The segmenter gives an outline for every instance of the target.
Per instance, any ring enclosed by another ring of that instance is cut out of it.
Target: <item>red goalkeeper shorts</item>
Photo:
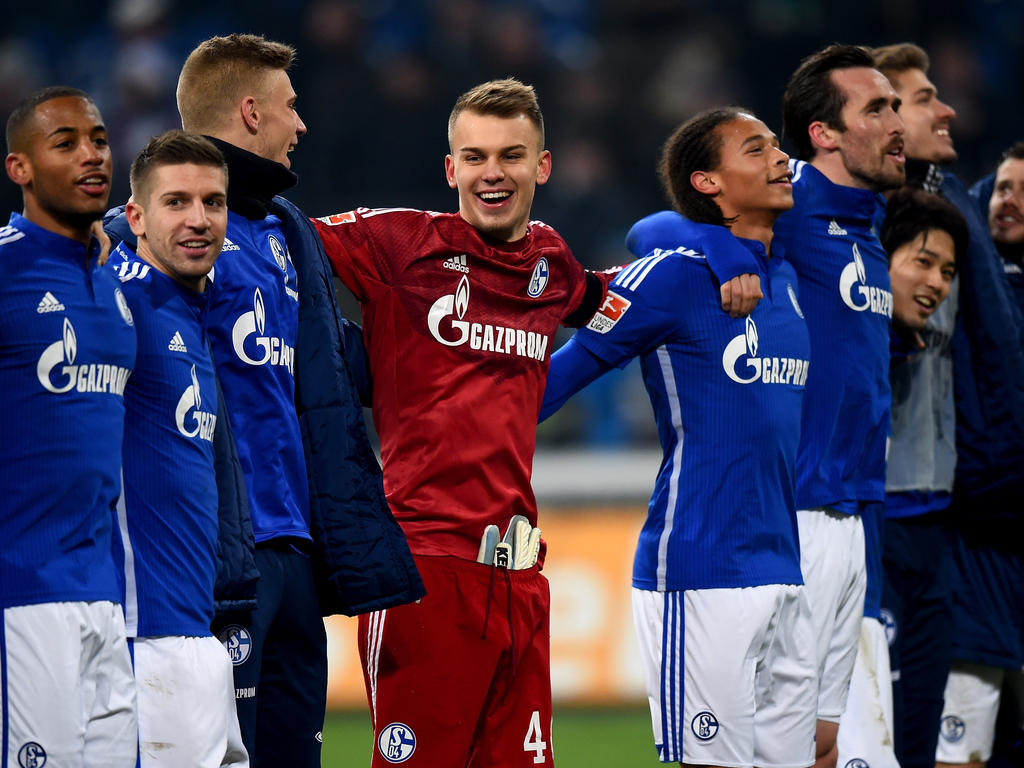
[[[536,567],[520,571],[509,571],[454,557],[422,556],[415,559],[428,593],[420,602],[359,616],[359,648],[374,728],[373,767],[401,764],[422,767],[512,768],[553,765],[551,738],[551,700],[549,654],[549,585]]]

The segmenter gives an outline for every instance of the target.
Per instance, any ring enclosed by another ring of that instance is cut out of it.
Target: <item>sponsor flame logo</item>
[[[265,319],[266,315],[264,302],[260,291],[257,287],[254,294],[254,313],[257,330],[261,335],[264,331],[265,327]]]
[[[73,327],[69,319],[65,317],[63,327],[63,342],[65,353],[65,360],[70,364],[74,363],[77,353],[77,337]]]
[[[748,354],[752,357],[756,356],[758,344],[758,334],[756,326],[752,318],[748,317],[746,321],[745,334],[747,350]]]
[[[455,310],[458,317],[462,321],[468,308],[469,300],[469,283],[468,278],[464,276],[459,283],[455,295]]]

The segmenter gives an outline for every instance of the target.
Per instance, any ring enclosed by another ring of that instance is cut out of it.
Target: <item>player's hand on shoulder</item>
[[[101,220],[97,220],[92,223],[90,229],[91,235],[97,240],[100,246],[100,250],[97,263],[101,266],[105,264],[109,257],[111,249],[111,240],[105,231]]]
[[[747,273],[736,276],[721,285],[722,308],[734,318],[745,317],[752,313],[758,303],[764,296],[762,291],[760,278],[758,274]]]

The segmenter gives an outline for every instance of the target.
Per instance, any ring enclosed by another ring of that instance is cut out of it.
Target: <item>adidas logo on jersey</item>
[[[843,236],[848,235],[848,232],[837,223],[835,219],[831,219],[828,228],[828,234],[835,236]]]
[[[47,291],[37,305],[37,313],[47,313],[61,311],[65,311],[65,307],[51,292]]]
[[[228,251],[236,251],[240,250],[240,245],[235,244],[225,237],[223,243],[221,250],[222,253]]]
[[[465,254],[462,254],[457,256],[451,256],[444,261],[442,265],[444,268],[460,272],[466,274],[470,271],[467,265],[467,258]]]
[[[187,352],[187,348],[180,334],[177,330],[168,345],[168,349],[172,351]]]

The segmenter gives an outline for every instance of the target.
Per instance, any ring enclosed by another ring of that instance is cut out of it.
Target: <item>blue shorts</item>
[[[1019,553],[994,544],[999,537],[993,535],[983,536],[957,528],[950,528],[950,543],[955,571],[953,595],[954,632],[953,651],[954,659],[1010,669],[1020,669],[1024,662],[1024,650],[1021,639],[1021,610],[1024,599],[1024,561]],[[1010,541],[1010,546],[1017,546],[1016,541]]]
[[[233,664],[236,706],[242,737],[253,768],[287,765],[291,768],[319,768],[321,761],[321,742],[326,703],[327,675],[326,638],[310,559],[284,539],[275,539],[257,545],[255,559],[260,575],[257,590],[258,606],[248,621],[233,623],[229,620],[215,622],[214,632],[227,648]]]

